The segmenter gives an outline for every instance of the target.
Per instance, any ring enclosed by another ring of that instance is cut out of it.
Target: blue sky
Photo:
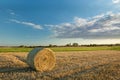
[[[80,44],[104,44],[119,43],[120,41],[120,20],[119,22],[120,16],[120,0],[74,0],[76,1],[70,0],[33,0],[1,0],[0,3],[0,45],[47,45],[51,44],[64,45],[64,44],[76,42]]]

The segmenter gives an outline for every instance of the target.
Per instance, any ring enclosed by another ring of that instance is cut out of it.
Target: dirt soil
[[[43,72],[38,72],[34,70],[27,65],[27,60],[26,62],[27,55],[28,53],[21,52],[15,53],[0,53],[0,80],[120,80],[120,51],[83,51],[79,52],[56,52],[56,58],[57,60],[55,68],[51,71]]]

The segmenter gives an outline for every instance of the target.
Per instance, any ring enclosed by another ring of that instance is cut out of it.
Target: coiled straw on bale
[[[40,72],[44,71],[48,71],[53,69],[55,65],[56,61],[55,54],[54,53],[51,49],[45,48],[37,48],[33,49],[28,55],[27,58],[27,62],[29,66],[38,71],[42,71]]]

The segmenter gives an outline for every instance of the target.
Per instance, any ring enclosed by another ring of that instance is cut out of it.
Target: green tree
[[[77,43],[73,43],[72,46],[77,47],[80,45]]]

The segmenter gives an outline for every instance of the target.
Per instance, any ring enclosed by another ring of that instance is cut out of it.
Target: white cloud
[[[101,15],[94,16],[93,19],[98,19],[103,17],[105,15],[103,14],[99,14]]]
[[[56,25],[47,25],[45,26],[50,26],[52,30],[54,33],[54,37],[61,38],[120,38],[120,13],[115,14],[111,12],[108,12],[108,13],[95,16],[92,17],[88,19],[80,18],[79,17],[75,17],[73,22],[70,23],[66,22],[68,23],[63,23]]]
[[[15,13],[13,12],[9,13],[12,15],[15,15]]]
[[[15,15],[16,15],[14,11],[15,10],[10,9],[6,10],[10,13],[8,14]]]
[[[111,1],[115,4],[120,3],[120,0],[113,0]]]
[[[105,27],[105,28],[93,29],[92,29],[88,31],[94,33],[94,32],[98,33],[99,32],[103,32],[115,30],[120,30],[120,27]]]
[[[76,27],[81,27],[87,24],[87,20],[82,18],[75,17],[74,19]]]
[[[36,29],[42,29],[42,26],[40,25],[29,22],[19,21],[14,19],[10,19],[10,21],[20,24],[21,24],[25,25],[30,26]]]

